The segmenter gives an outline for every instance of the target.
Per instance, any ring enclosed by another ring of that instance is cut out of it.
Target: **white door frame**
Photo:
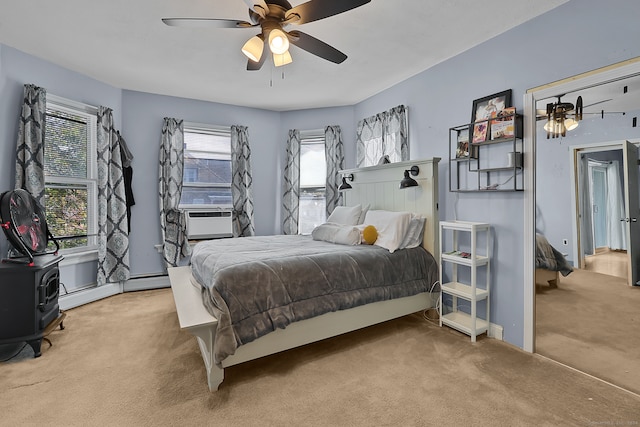
[[[640,57],[629,60],[556,82],[530,89],[524,96],[524,154],[524,186],[524,274],[523,349],[529,352],[535,352],[535,227],[536,187],[535,179],[536,147],[536,101],[561,94],[599,85],[606,82],[618,80],[633,75],[640,74]]]

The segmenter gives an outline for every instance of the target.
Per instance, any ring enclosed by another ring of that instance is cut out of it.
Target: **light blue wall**
[[[114,109],[116,121],[134,154],[134,190],[137,204],[133,208],[131,247],[132,272],[137,275],[163,272],[159,256],[153,246],[159,242],[157,188],[157,159],[162,117],[169,116],[192,121],[225,125],[240,124],[248,126],[251,140],[256,212],[256,229],[259,234],[278,233],[280,229],[281,172],[288,128],[315,129],[331,124],[341,125],[345,144],[346,167],[355,167],[355,124],[360,119],[401,104],[409,106],[411,150],[411,158],[442,157],[440,177],[440,218],[485,221],[492,224],[494,245],[492,272],[493,287],[491,322],[504,326],[504,339],[517,346],[523,346],[523,226],[523,193],[460,194],[448,192],[448,128],[470,121],[472,100],[511,88],[515,107],[522,109],[524,92],[529,88],[591,70],[640,55],[640,26],[635,22],[640,14],[640,2],[633,0],[573,0],[560,7],[440,64],[354,106],[280,113],[120,90],[1,45],[0,52],[0,190],[10,189],[13,184],[13,160],[18,111],[23,83],[32,83],[45,87],[51,93],[96,105],[107,105]]]

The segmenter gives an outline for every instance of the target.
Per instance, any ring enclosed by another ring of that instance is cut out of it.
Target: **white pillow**
[[[414,214],[412,213],[410,222],[405,236],[402,243],[401,242],[400,248],[413,248],[422,245],[423,241],[424,227],[426,222],[426,218],[420,215]]]
[[[314,241],[315,240],[346,245],[356,245],[360,244],[361,238],[360,230],[357,227],[333,223],[325,223],[314,228],[311,234]]]
[[[376,229],[378,233],[378,238],[374,244],[387,249],[391,254],[400,247],[407,232],[411,218],[411,213],[407,212],[394,212],[382,210],[369,210],[366,215],[364,224],[369,225],[373,225]]]
[[[347,225],[358,225],[360,215],[362,208],[360,204],[350,207],[339,206],[335,207],[333,211],[328,218],[326,222]]]
[[[363,224],[367,213],[370,207],[370,204],[365,205],[367,206],[362,207],[358,222],[358,225]]]

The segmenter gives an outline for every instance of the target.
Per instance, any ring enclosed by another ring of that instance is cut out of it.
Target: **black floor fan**
[[[16,251],[23,255],[22,257],[10,257],[1,261],[22,263],[34,266],[34,256],[49,254],[57,255],[60,248],[58,242],[50,232],[47,225],[44,210],[34,197],[28,191],[21,189],[11,190],[0,194],[0,226],[3,230],[8,240]],[[55,251],[46,252],[50,239],[55,245]]]

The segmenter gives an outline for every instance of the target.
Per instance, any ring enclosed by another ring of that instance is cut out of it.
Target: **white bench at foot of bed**
[[[422,293],[414,296],[368,304],[350,309],[329,313],[313,318],[293,323],[285,329],[279,329],[238,348],[235,354],[226,358],[222,363],[223,369],[213,363],[213,344],[218,320],[210,314],[203,305],[200,290],[190,283],[190,266],[168,268],[174,299],[181,329],[185,330],[196,337],[200,348],[207,372],[209,390],[216,391],[224,378],[224,368],[352,331],[434,307],[435,303],[430,293]]]
[[[535,270],[535,283],[543,285],[548,284],[552,288],[557,288],[559,283],[560,273],[557,271],[553,271],[545,269],[537,268]]]

